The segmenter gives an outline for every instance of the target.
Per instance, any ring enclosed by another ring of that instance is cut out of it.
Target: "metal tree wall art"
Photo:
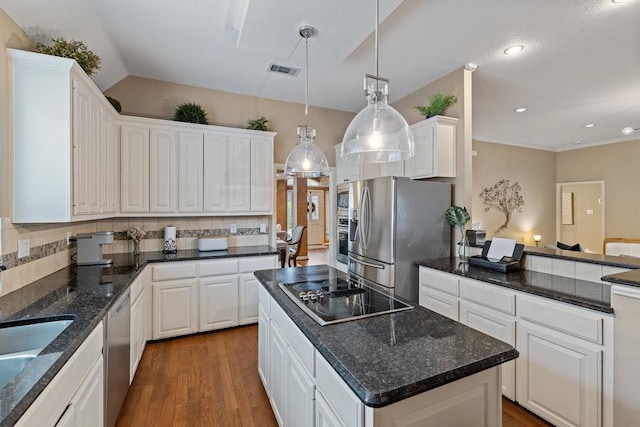
[[[484,188],[480,195],[483,201],[485,211],[489,211],[490,208],[494,208],[505,214],[505,222],[494,232],[497,234],[508,227],[509,222],[514,211],[521,212],[524,205],[524,199],[520,193],[521,187],[517,181],[511,184],[509,180],[501,179],[493,187]]]

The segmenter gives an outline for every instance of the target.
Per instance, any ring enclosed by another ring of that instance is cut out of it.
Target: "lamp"
[[[315,35],[315,28],[311,26],[304,26],[299,29],[299,35],[305,39],[306,64],[305,103],[305,125],[297,126],[297,135],[301,142],[291,151],[286,160],[284,173],[287,175],[296,176],[304,178],[312,178],[329,175],[329,167],[328,162],[322,151],[313,143],[316,135],[315,126],[308,126],[308,77],[309,73],[308,54],[308,39]]]
[[[378,42],[379,0],[376,0],[375,25],[375,75],[366,74],[364,80],[364,91],[367,98],[368,104],[350,123],[343,138],[341,150],[341,156],[344,160],[374,163],[407,160],[415,155],[414,138],[408,124],[401,114],[388,104],[389,86],[389,80],[378,76]]]
[[[533,235],[533,239],[535,242],[536,247],[538,247],[541,240],[541,235],[535,234]]]
[[[640,130],[640,128],[639,128],[626,127],[622,129],[622,134],[626,136],[628,136],[632,134],[637,130]]]

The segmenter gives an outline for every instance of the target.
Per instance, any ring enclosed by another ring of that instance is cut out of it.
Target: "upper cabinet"
[[[121,212],[135,214],[151,213],[157,215],[178,213],[208,215],[245,214],[272,214],[273,160],[273,141],[275,133],[183,123],[161,120],[122,116],[122,165]]]
[[[74,60],[7,48],[12,105],[13,165],[13,223],[45,223],[79,221],[115,216],[119,207],[119,129],[116,112],[96,86]]]
[[[405,161],[404,174],[408,177],[415,179],[437,177],[456,177],[456,127],[458,119],[441,116],[436,116],[410,126],[414,135],[415,143],[415,156]]]

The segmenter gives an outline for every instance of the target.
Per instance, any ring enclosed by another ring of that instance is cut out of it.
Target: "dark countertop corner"
[[[602,280],[608,282],[636,287],[640,287],[640,270],[632,270],[624,272],[610,275],[602,277]]]

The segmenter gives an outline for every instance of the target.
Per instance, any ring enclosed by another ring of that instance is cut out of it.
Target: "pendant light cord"
[[[308,33],[305,37],[305,59],[306,65],[305,76],[306,80],[305,87],[305,125],[306,127],[305,132],[308,133],[308,101],[309,71],[308,48],[308,41],[309,35],[308,37]]]
[[[379,0],[376,0],[375,19],[374,45],[375,57],[375,75],[379,77],[379,71],[378,48],[378,37],[379,15]]]

